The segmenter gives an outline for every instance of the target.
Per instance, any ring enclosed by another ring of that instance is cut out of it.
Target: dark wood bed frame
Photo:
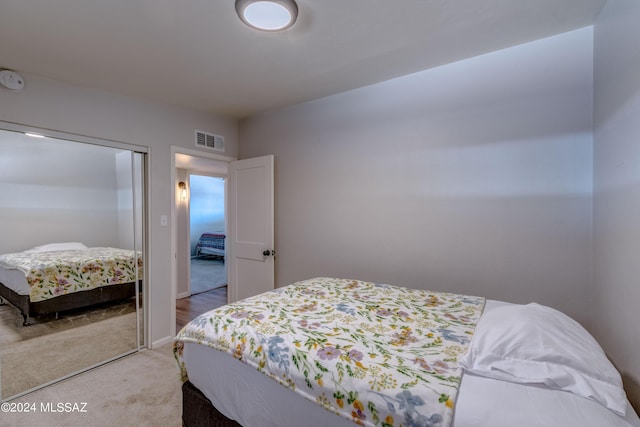
[[[28,295],[20,295],[0,282],[0,305],[4,305],[4,299],[20,310],[23,317],[23,325],[26,326],[30,325],[29,318],[44,314],[56,313],[68,310],[86,307],[97,304],[120,300],[135,296],[135,282],[121,284],[104,286],[85,291],[76,292],[37,302],[31,302]]]
[[[182,422],[184,427],[242,427],[239,423],[226,417],[218,411],[204,394],[190,382],[186,381],[182,386],[183,401]]]

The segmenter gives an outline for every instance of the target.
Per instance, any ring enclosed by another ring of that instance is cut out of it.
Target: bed
[[[224,258],[225,254],[225,234],[219,233],[203,233],[200,237],[195,247],[195,252],[197,257],[206,256],[215,256]]]
[[[23,252],[0,255],[0,303],[7,301],[20,310],[23,317],[23,325],[28,326],[32,317],[45,314],[60,312],[133,297],[136,293],[136,282],[140,289],[142,273],[142,257],[140,252],[116,248],[102,247],[89,248],[78,242],[65,242],[48,244],[32,248]]]
[[[183,425],[190,427],[204,426],[265,427],[272,426],[347,427],[356,425],[390,427],[395,426],[541,426],[583,427],[588,426],[640,426],[640,421],[627,400],[619,375],[595,340],[576,322],[552,308],[536,304],[518,305],[471,296],[425,291],[345,279],[317,278],[297,283],[212,310],[196,318],[178,333],[173,348],[183,379]]]

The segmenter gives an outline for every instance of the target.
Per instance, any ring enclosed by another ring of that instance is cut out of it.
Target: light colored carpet
[[[33,413],[12,413],[0,415],[0,426],[60,427],[145,426],[154,427],[158,426],[175,427],[181,426],[181,385],[178,368],[172,353],[171,345],[166,345],[157,350],[145,350],[19,398],[13,402],[35,404],[37,411]],[[85,413],[71,412],[44,412],[40,410],[43,403],[46,407],[47,402],[86,403]]]
[[[51,316],[35,317],[31,326],[24,327],[18,310],[9,305],[0,307],[0,397],[7,398],[120,355],[136,348],[136,337],[135,304],[131,301],[90,310],[82,310],[67,312],[58,320]]]
[[[191,258],[191,285],[190,290],[192,295],[204,292],[221,287],[227,284],[226,272],[225,267],[224,260],[220,259],[206,258]]]

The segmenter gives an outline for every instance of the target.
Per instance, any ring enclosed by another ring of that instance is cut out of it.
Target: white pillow
[[[66,242],[62,243],[54,243],[38,246],[23,252],[28,253],[35,253],[56,251],[75,250],[82,250],[89,249],[85,245],[79,242]]]
[[[490,378],[518,383],[544,385],[552,389],[563,390],[598,402],[620,415],[624,415],[628,404],[619,373],[607,358],[602,349],[592,336],[577,322],[560,312],[549,307],[532,303],[527,305],[505,305],[486,312],[479,321],[468,352],[460,362],[466,371]]]

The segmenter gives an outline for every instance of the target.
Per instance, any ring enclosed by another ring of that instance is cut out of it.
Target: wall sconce
[[[185,182],[180,181],[178,185],[180,192],[180,199],[184,201],[188,200],[187,199],[187,187],[185,183]]]

